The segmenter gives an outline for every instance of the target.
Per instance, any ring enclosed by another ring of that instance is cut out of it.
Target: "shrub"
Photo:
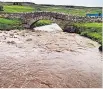
[[[0,11],[3,11],[3,6],[0,6]]]

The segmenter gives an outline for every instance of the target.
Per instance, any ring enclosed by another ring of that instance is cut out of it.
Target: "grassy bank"
[[[18,19],[10,19],[4,18],[0,18],[0,30],[7,30],[14,29],[18,29],[22,28],[22,25],[20,20]]]
[[[76,29],[79,29],[78,33],[83,36],[87,37],[93,40],[98,42],[98,43],[102,44],[102,23],[75,23],[77,24],[73,24],[78,28]]]
[[[20,19],[10,19],[4,18],[0,18],[0,30],[4,30],[15,29],[22,29],[23,27],[22,28],[22,23]],[[53,22],[50,20],[40,20],[37,22],[32,24],[33,27],[35,27],[47,25],[51,24]]]

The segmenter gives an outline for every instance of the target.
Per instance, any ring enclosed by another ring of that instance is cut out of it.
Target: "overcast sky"
[[[33,2],[37,4],[49,4],[62,5],[71,5],[84,6],[92,6],[90,7],[94,6],[98,6],[103,7],[103,0],[0,0],[1,1],[17,1],[24,2],[22,1],[27,2]]]

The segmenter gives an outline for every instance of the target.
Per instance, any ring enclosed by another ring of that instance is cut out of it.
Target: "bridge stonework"
[[[79,16],[75,16],[67,14],[62,13],[50,12],[33,12],[29,13],[3,13],[1,14],[0,12],[0,16],[2,17],[11,18],[20,18],[22,20],[23,24],[24,27],[27,28],[32,28],[32,24],[42,19],[46,19],[51,20],[58,23],[58,22],[62,22],[61,21],[65,23],[66,22],[102,22],[102,18],[100,17],[93,17]]]

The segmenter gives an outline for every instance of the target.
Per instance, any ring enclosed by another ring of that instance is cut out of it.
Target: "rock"
[[[10,37],[13,37],[15,35],[12,33],[10,33]]]
[[[24,45],[21,44],[17,44],[16,47],[20,48],[24,48]]]
[[[54,50],[57,52],[61,52],[61,50]]]
[[[25,41],[32,41],[32,38],[29,38]]]
[[[14,41],[7,41],[8,44],[16,44],[16,42]]]
[[[102,46],[100,46],[99,49],[99,51],[103,51]]]
[[[73,26],[69,26],[65,27],[63,31],[66,32],[72,33],[76,33],[76,28]]]

